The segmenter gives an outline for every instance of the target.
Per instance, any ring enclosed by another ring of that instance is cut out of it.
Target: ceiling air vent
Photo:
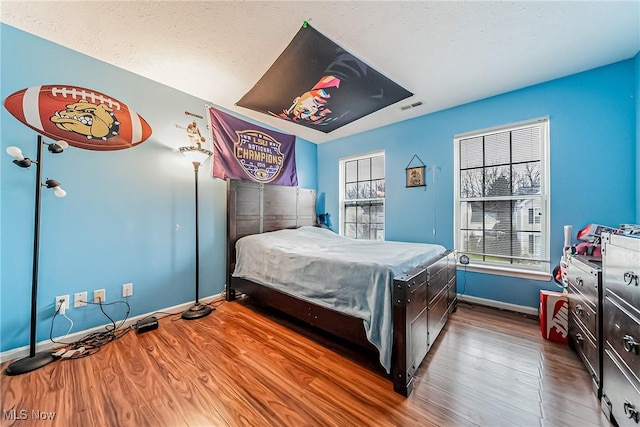
[[[423,104],[422,100],[414,103],[405,105],[400,107],[401,110],[406,110],[417,107]]]

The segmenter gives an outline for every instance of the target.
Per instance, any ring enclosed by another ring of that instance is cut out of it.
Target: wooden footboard
[[[414,374],[445,325],[450,313],[456,309],[456,267],[454,253],[449,251],[393,279],[393,321],[394,327],[392,361],[392,376],[395,391],[406,396],[411,393],[414,383]]]
[[[228,181],[227,232],[228,242],[226,299],[230,301],[235,299],[236,292],[246,294],[254,301],[279,310],[307,323],[362,347],[376,348],[367,341],[362,320],[307,302],[258,284],[232,276],[235,266],[235,242],[243,236],[288,228],[294,228],[315,224],[315,191],[291,187],[278,186],[239,181]],[[455,310],[456,299],[455,258],[449,251],[410,271],[395,278],[393,284],[393,340],[391,373],[395,391],[406,396],[412,391],[415,372],[445,325],[450,313]]]
[[[444,327],[450,315],[456,308],[456,267],[454,253],[449,251],[393,279],[393,342],[391,375],[394,391],[408,397],[414,387],[414,375]],[[227,296],[228,300],[234,300],[236,291],[249,296],[255,302],[280,311],[359,346],[373,348],[367,340],[361,320],[326,308],[315,305],[241,278],[231,278]]]

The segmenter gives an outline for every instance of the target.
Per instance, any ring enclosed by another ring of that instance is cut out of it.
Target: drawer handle
[[[627,400],[625,400],[624,405],[624,410],[626,417],[633,420],[637,423],[639,422],[639,412],[631,402]]]
[[[581,333],[577,333],[576,336],[576,340],[577,344],[578,344],[582,345],[584,338]]]
[[[576,280],[576,284],[582,287],[583,285],[584,287],[584,282],[582,278],[581,277],[577,277]]]
[[[629,335],[624,335],[623,339],[624,343],[624,349],[628,352],[632,352],[637,353],[636,348],[640,347],[640,343],[635,340],[633,336]]]
[[[575,309],[575,313],[581,317],[584,311],[583,307],[580,305],[576,305]]]
[[[626,285],[631,285],[634,281],[636,286],[640,285],[639,284],[638,279],[638,275],[633,272],[634,271],[628,271],[624,273],[624,281]]]

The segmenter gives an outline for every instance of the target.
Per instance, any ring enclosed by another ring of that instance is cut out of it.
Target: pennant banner
[[[351,54],[309,25],[305,23],[287,47],[251,90],[238,101],[237,105],[270,115],[327,133],[367,115],[413,95],[412,93],[386,77]]]
[[[242,120],[210,107],[209,111],[214,150],[213,176],[222,179],[236,179],[287,186],[298,186],[295,158],[295,136],[265,129]]]

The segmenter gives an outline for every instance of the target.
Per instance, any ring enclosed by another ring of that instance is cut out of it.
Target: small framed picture
[[[406,187],[421,187],[426,186],[425,179],[425,166],[414,167],[406,168]]]

